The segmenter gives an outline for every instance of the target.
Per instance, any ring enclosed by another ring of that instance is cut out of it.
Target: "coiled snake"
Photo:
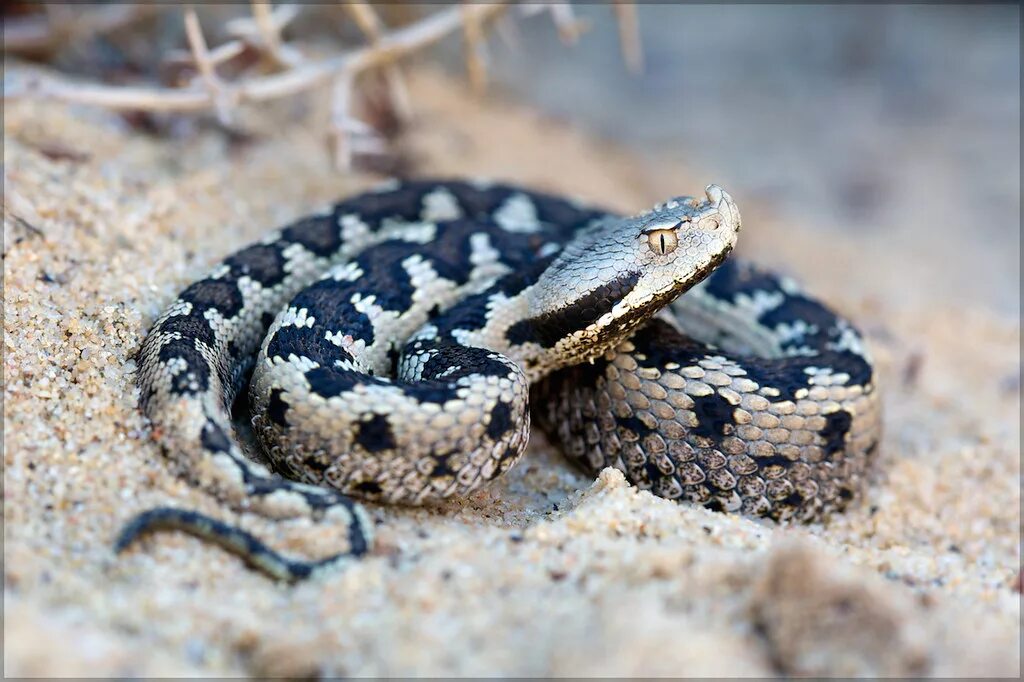
[[[205,278],[189,286],[155,323],[137,355],[141,404],[163,449],[187,476],[236,507],[279,519],[306,515],[346,525],[350,546],[326,560],[306,561],[285,558],[242,530],[188,510],[160,507],[137,516],[120,534],[118,551],[149,530],[176,528],[218,543],[275,577],[295,581],[365,552],[371,543],[368,516],[342,492],[373,500],[414,504],[469,492],[507,471],[521,458],[528,438],[531,413],[566,455],[594,473],[608,465],[621,469],[632,483],[657,495],[750,515],[809,520],[843,507],[858,489],[879,437],[879,408],[871,364],[853,327],[786,279],[733,259],[727,260],[740,228],[740,215],[730,195],[712,184],[703,198],[679,197],[627,219],[554,196],[507,185],[451,181],[417,181],[381,187],[293,223],[227,258]],[[249,391],[254,429],[277,473],[247,457],[232,435],[231,408],[252,370]]]

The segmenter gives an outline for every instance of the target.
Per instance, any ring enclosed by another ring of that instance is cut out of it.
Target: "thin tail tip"
[[[195,513],[171,507],[157,507],[137,514],[133,517],[123,526],[115,540],[113,547],[115,554],[120,554],[124,551],[140,537],[158,529],[166,528],[191,516],[195,516]]]
[[[227,524],[198,512],[172,507],[158,507],[137,514],[124,525],[114,543],[113,548],[116,555],[121,553],[142,536],[156,531],[177,530],[214,543],[243,559],[247,563],[274,579],[290,583],[300,582],[367,553],[370,547],[358,518],[354,524],[350,538],[351,546],[346,552],[318,560],[298,560],[290,559],[273,550],[247,531]]]

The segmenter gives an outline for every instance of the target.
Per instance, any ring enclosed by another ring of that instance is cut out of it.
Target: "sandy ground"
[[[291,217],[369,185],[374,178],[331,174],[317,126],[284,129],[280,111],[265,111],[252,123],[277,134],[230,147],[216,131],[174,141],[132,133],[117,116],[60,106],[9,102],[5,105],[4,333],[4,675],[241,675],[766,676],[779,674],[1017,676],[1020,671],[1020,319],[928,294],[940,281],[989,275],[922,265],[910,239],[807,230],[730,188],[745,214],[740,254],[788,270],[861,324],[882,372],[887,426],[877,473],[863,498],[849,512],[820,526],[780,526],[683,506],[638,491],[609,469],[595,482],[566,465],[535,434],[529,455],[507,479],[469,499],[426,510],[372,507],[379,540],[373,556],[324,579],[293,587],[272,583],[218,549],[173,533],[146,540],[119,559],[111,553],[111,540],[128,517],[155,504],[177,504],[234,519],[212,499],[171,475],[138,410],[130,358],[154,318],[179,290],[229,252]],[[486,175],[573,194],[630,211],[712,182],[701,171],[615,149],[495,95],[482,103],[442,76],[420,72],[412,81],[420,122],[404,141],[419,174]],[[330,539],[263,522],[249,526],[273,544],[297,553],[328,553]],[[929,247],[949,256],[983,247],[964,241]]]

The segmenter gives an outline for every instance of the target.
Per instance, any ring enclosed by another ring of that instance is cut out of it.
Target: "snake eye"
[[[650,248],[656,253],[660,255],[664,255],[670,253],[676,249],[678,245],[678,238],[675,230],[669,229],[657,229],[646,233]]]
[[[708,230],[717,230],[720,226],[720,222],[718,217],[714,216],[710,216],[701,221],[701,228]]]

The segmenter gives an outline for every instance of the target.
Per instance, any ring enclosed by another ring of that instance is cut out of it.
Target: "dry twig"
[[[644,68],[644,58],[639,33],[639,24],[637,18],[636,5],[632,2],[627,2],[623,0],[614,0],[613,7],[616,14],[619,31],[620,45],[623,57],[628,69],[635,74],[641,73]]]
[[[581,35],[590,27],[587,21],[577,18],[570,2],[547,1],[526,3],[520,5],[521,13],[525,16],[532,16],[544,11],[549,13],[558,31],[561,41],[566,45],[576,45]]]
[[[185,24],[186,34],[193,57],[194,63],[199,71],[202,80],[213,102],[219,121],[224,125],[229,125],[231,120],[231,109],[233,105],[228,87],[218,76],[195,12],[194,8],[188,7],[185,12]]]
[[[401,72],[397,64],[389,64],[382,69],[391,104],[397,118],[401,121],[409,120],[412,115],[411,101]],[[343,3],[351,17],[372,45],[378,44],[384,32],[383,23],[369,3],[356,0],[349,0]]]
[[[226,23],[226,31],[235,38],[243,41],[261,50],[279,68],[295,67],[302,59],[300,53],[284,42],[281,33],[288,24],[299,15],[301,8],[295,5],[280,5],[276,8],[272,8],[269,3],[262,0],[252,0],[252,17],[241,17],[230,20]]]
[[[384,141],[373,127],[353,115],[352,108],[354,81],[349,74],[341,74],[336,80],[333,86],[330,136],[332,140],[334,162],[336,170],[351,170],[353,157],[357,154],[383,154],[388,150]]]
[[[294,68],[278,73],[249,77],[225,85],[232,94],[234,104],[261,102],[291,96],[328,83],[341,73],[355,74],[396,61],[410,53],[435,43],[463,25],[463,7],[450,7],[433,14],[418,22],[386,34],[374,45],[358,48],[321,61],[306,61]],[[140,86],[117,86],[77,82],[60,77],[47,76],[30,78],[5,84],[5,97],[30,96],[98,106],[118,110],[137,109],[166,112],[194,112],[207,110],[216,105],[209,89],[191,87],[179,88]],[[504,8],[500,3],[472,8],[475,14],[483,18],[496,14]]]
[[[167,56],[182,62],[187,56],[199,75],[182,87],[127,86],[80,82],[57,76],[4,76],[4,96],[47,98],[120,110],[156,112],[194,112],[214,110],[222,124],[228,125],[236,108],[244,104],[280,99],[325,86],[332,88],[331,133],[338,166],[347,167],[354,153],[376,153],[382,150],[382,140],[371,127],[353,116],[353,98],[358,77],[367,71],[381,69],[393,107],[400,120],[408,118],[410,110],[408,94],[396,62],[404,57],[428,46],[461,29],[465,42],[465,61],[470,82],[478,92],[486,82],[485,23],[503,14],[509,2],[485,4],[463,3],[433,13],[399,29],[388,30],[368,1],[344,0],[345,9],[366,37],[368,44],[321,60],[308,60],[282,37],[283,28],[301,12],[297,5],[272,6],[265,0],[251,0],[251,16],[232,19],[225,25],[232,39],[218,47],[209,48],[192,6],[183,11],[189,53],[175,52]],[[74,20],[60,8],[30,20],[4,22],[5,51],[18,51],[55,43],[71,35],[87,35],[109,30],[135,20],[142,12],[137,6],[107,6],[77,13]],[[575,43],[584,27],[568,2],[545,2],[522,6],[525,14],[548,10],[564,42]],[[619,0],[615,3],[624,57],[632,70],[638,70],[642,63],[633,4]],[[243,54],[248,46],[269,58],[277,69],[271,73],[253,74],[246,70],[236,79],[226,80],[217,73],[217,67]]]
[[[478,93],[482,92],[486,85],[487,75],[487,60],[483,22],[484,17],[482,17],[475,6],[467,3],[463,5],[463,22],[464,56],[466,64],[468,78],[473,89]]]

